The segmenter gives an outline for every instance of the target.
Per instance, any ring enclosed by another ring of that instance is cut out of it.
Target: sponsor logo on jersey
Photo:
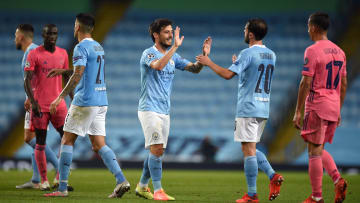
[[[173,60],[171,58],[169,61],[172,66],[176,65],[175,64]]]

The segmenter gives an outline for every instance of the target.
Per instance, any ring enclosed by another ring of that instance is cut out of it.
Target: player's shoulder
[[[305,49],[305,54],[308,54],[308,56],[310,52],[311,54],[309,55],[315,55],[316,51],[319,50],[320,47],[319,44],[315,43],[309,46]]]
[[[67,54],[67,53],[66,49],[56,46],[56,48],[59,52],[63,54]]]
[[[29,48],[28,53],[28,55],[34,56],[40,54],[41,54],[41,52],[45,51],[44,47],[41,45],[42,46],[32,47],[32,49]]]
[[[152,47],[150,47],[144,50],[142,54],[142,58],[146,57],[151,58],[151,57],[155,57],[155,56],[157,53],[157,51],[154,47],[153,45]]]
[[[30,51],[37,48],[38,47],[40,47],[36,44],[32,43],[29,47],[29,51]]]

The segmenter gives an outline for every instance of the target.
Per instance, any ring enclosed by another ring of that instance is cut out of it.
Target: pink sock
[[[322,160],[321,156],[310,156],[309,159],[309,172],[310,180],[312,188],[312,196],[314,197],[321,198],[322,196],[322,185],[323,169]]]
[[[36,144],[35,149],[35,158],[37,166],[39,170],[40,175],[42,180],[42,183],[46,181],[48,181],[47,176],[47,165],[45,151],[45,146],[47,145],[42,145]]]
[[[334,183],[340,178],[340,174],[334,161],[331,155],[325,150],[324,149],[321,157],[322,159],[323,167],[324,167],[326,171],[332,179]]]

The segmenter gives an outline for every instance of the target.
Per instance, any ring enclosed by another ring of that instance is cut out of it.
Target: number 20
[[[266,68],[265,76],[264,89],[265,93],[268,94],[270,93],[270,88],[272,76],[274,68],[275,67],[271,64],[268,64]],[[255,91],[257,93],[261,93],[262,91],[262,89],[260,89],[260,85],[263,74],[264,74],[265,68],[264,64],[260,64],[258,68],[258,71],[260,71],[260,74],[257,83]]]

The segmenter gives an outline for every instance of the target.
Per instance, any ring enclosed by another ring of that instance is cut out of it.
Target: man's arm
[[[340,97],[340,109],[342,109],[342,108],[346,94],[347,86],[347,78],[348,77],[344,76],[341,78],[341,82]],[[338,120],[338,124],[336,125],[340,126],[341,122],[341,113]]]
[[[33,71],[25,71],[25,77],[24,84],[24,88],[29,100],[30,100],[31,104],[32,110],[35,115],[36,116],[40,117],[41,115],[40,116],[41,109],[39,105],[35,99],[33,94],[31,82],[33,74]]]
[[[227,80],[228,80],[234,77],[236,73],[233,72],[228,69],[222,67],[216,64],[207,56],[200,55],[196,57],[196,58],[198,62],[209,67],[217,74],[221,77]]]
[[[178,48],[182,44],[184,37],[183,35],[181,38],[179,37],[180,33],[180,28],[178,27],[177,26],[174,32],[174,43],[168,52],[162,57],[158,60],[155,60],[151,62],[150,67],[156,70],[162,70],[166,65],[174,54]]]
[[[344,76],[341,78],[341,82],[340,97],[340,109],[342,108],[346,94],[347,86],[347,78],[348,77]]]
[[[50,77],[54,77],[58,75],[62,75],[64,77],[70,78],[73,73],[73,70],[71,69],[62,69],[54,68],[56,69],[51,69],[47,75],[48,79]]]
[[[54,77],[58,75],[62,75],[63,76],[63,80],[66,85],[68,81],[69,81],[71,76],[72,76],[73,72],[73,70],[71,69],[56,69],[58,68],[50,70],[48,74],[47,75],[48,79],[50,77]],[[72,100],[74,96],[73,92],[70,92],[69,95]]]
[[[198,73],[202,70],[203,66],[201,63],[197,62],[193,63],[189,63],[184,69],[187,71],[194,73]],[[204,40],[203,47],[203,54],[204,56],[208,56],[210,53],[212,41],[211,37],[208,37],[208,38]]]
[[[50,112],[51,114],[55,114],[56,112],[56,107],[60,104],[61,100],[65,98],[69,93],[73,91],[81,79],[82,76],[85,69],[85,66],[75,66],[74,69],[74,71],[72,75],[64,88],[60,94],[50,105]]]
[[[178,48],[173,45],[170,49],[164,56],[157,60],[155,60],[150,63],[150,67],[156,70],[162,70],[166,65],[174,54]]]
[[[305,100],[310,91],[311,85],[313,78],[308,76],[303,76],[300,83],[298,92],[298,96],[297,101],[295,113],[293,120],[293,122],[296,128],[299,129],[301,128],[301,123],[300,125],[301,117],[301,112],[304,106]]]

